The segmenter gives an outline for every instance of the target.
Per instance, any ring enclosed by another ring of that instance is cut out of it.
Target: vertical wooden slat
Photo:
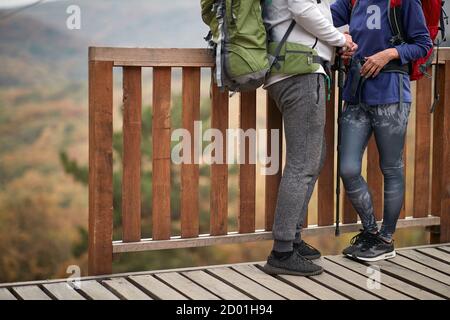
[[[171,130],[170,125],[171,83],[171,67],[155,67],[153,70],[153,111],[152,128],[153,150],[152,179],[153,192],[152,197],[152,213],[153,231],[152,236],[154,240],[166,240],[170,238],[171,232],[171,219],[170,194],[171,188],[170,177],[171,179],[170,170],[171,166],[170,153],[171,140],[170,139]]]
[[[140,148],[141,144],[142,112],[142,80],[140,67],[123,67],[123,168],[122,191],[122,216],[123,238],[123,242],[135,242],[140,241],[141,237],[141,152]]]
[[[448,104],[450,101],[450,61],[446,61],[445,66],[445,74],[444,89],[441,94],[443,101],[442,107],[444,107],[442,111],[443,115],[443,124],[444,130],[442,138],[442,164],[441,207],[440,215],[441,219],[441,242],[444,243],[450,242],[450,109]]]
[[[228,91],[221,92],[215,84],[212,84],[212,105],[211,128],[217,129],[222,133],[223,139],[223,151],[222,149],[223,160],[223,164],[211,164],[211,185],[210,208],[211,213],[210,226],[210,231],[211,235],[222,235],[227,234],[228,230],[228,166],[226,162],[227,157],[226,148],[226,130],[228,127],[229,116],[228,103]]]
[[[302,226],[303,228],[307,228],[309,224],[308,218],[309,214],[309,210],[307,209],[306,213]]]
[[[112,274],[112,246],[113,216],[113,172],[112,149],[113,122],[113,63],[108,61],[102,62],[89,61],[89,68],[89,264],[88,271],[90,275]]]
[[[240,196],[238,224],[239,233],[250,233],[255,231],[255,222],[256,178],[256,163],[250,164],[250,152],[256,157],[256,145],[247,139],[242,143],[246,144],[244,148],[246,157],[245,164],[240,165],[239,185],[240,189]],[[245,132],[249,129],[256,129],[256,91],[242,92],[240,98],[240,128]],[[252,145],[253,150],[249,149]]]
[[[358,219],[358,215],[356,211],[350,201],[345,191],[343,193],[344,200],[343,205],[343,223],[345,224],[352,223],[356,223]]]
[[[191,138],[191,148],[190,153],[191,163],[183,163],[181,167],[181,235],[183,238],[196,237],[199,235],[199,200],[198,196],[199,188],[199,167],[194,148],[195,144],[195,121],[200,121],[200,68],[196,68],[184,67],[183,72],[182,97],[182,116],[183,128],[189,131]]]
[[[282,141],[283,137],[282,132],[282,115],[276,105],[275,101],[267,95],[266,125],[267,131],[267,153],[271,152],[272,143],[271,138],[271,130],[279,130],[279,141],[277,141],[279,146],[278,155],[278,159],[279,167],[277,173],[273,175],[266,175],[265,180],[265,228],[267,231],[271,231],[273,226],[277,199],[278,195],[278,191],[282,175]]]
[[[431,118],[430,111],[432,88],[432,80],[427,77],[425,77],[417,82],[416,95],[416,126],[415,130],[416,134],[415,141],[415,164],[414,187],[413,214],[414,218],[427,217],[429,213],[430,173]],[[431,73],[431,69],[427,71]]]
[[[444,97],[445,83],[446,78],[444,74],[445,70],[445,65],[438,65],[439,71],[437,83],[441,97],[433,116],[434,117],[433,124],[433,140],[432,173],[431,207],[431,211],[432,215],[439,216],[441,212],[442,186],[442,182],[443,174],[442,170],[443,166],[443,139],[445,130],[444,129],[444,111],[448,106],[445,105]]]
[[[406,195],[407,187],[406,187],[408,182],[407,175],[407,151],[408,153],[407,143],[408,139],[407,138],[407,133],[406,133],[404,149],[403,152],[404,152],[403,156],[404,166],[403,170],[404,172],[404,176],[405,192],[404,196],[402,210],[401,208],[399,219],[404,219],[406,216],[406,209],[407,205],[406,200]]]
[[[383,216],[383,176],[380,167],[379,154],[374,135],[370,140],[368,145],[367,164],[367,180],[372,196],[375,214],[377,221],[382,220]]]
[[[335,192],[334,188],[335,160],[335,110],[335,74],[333,71],[332,78],[332,83],[330,95],[330,99],[327,103],[326,112],[325,137],[327,151],[325,162],[318,181],[318,225],[321,226],[332,225],[334,220],[335,205]]]

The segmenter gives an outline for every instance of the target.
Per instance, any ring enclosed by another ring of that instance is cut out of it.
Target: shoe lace
[[[293,253],[295,254],[297,259],[298,259],[302,262],[307,263],[311,263],[313,262],[309,259],[303,256],[298,252]]]
[[[371,236],[366,239],[363,244],[363,248],[361,249],[365,250],[369,248],[373,247],[381,243],[383,243],[383,240],[381,239],[376,235],[371,234]]]
[[[358,243],[370,241],[371,238],[374,238],[371,233],[363,229],[361,229],[359,233],[352,238],[350,242],[353,245],[358,244]]]

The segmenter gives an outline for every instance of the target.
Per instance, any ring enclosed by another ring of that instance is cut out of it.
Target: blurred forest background
[[[87,221],[88,217],[87,168],[88,151],[87,46],[194,47],[206,47],[203,37],[208,31],[201,21],[199,0],[127,0],[82,0],[64,1],[44,2],[44,3],[6,18],[7,11],[0,10],[0,157],[0,282],[6,282],[65,277],[68,265],[79,265],[84,275],[87,271]],[[114,272],[131,271],[256,260],[264,260],[270,248],[270,242],[249,244],[128,254],[115,257]],[[142,202],[143,237],[151,237],[151,170],[145,165],[151,158],[151,71],[144,71],[143,144]],[[121,121],[121,74],[118,70],[115,74],[115,116],[114,151],[115,171],[114,175],[115,239],[120,239],[120,185],[121,181],[120,163],[122,146]],[[201,232],[208,232],[209,182],[209,167],[201,167]],[[308,237],[308,241],[317,246],[326,254],[338,253],[353,235],[344,235],[339,238],[329,237]],[[181,127],[181,83],[179,70],[174,70],[173,78],[172,128]],[[238,168],[230,165],[230,230],[235,230],[238,198],[237,181]],[[171,197],[174,235],[179,230],[179,167],[172,166],[173,190]],[[422,229],[397,232],[397,245],[402,246],[427,243],[427,233]],[[66,26],[67,7],[73,4],[81,6],[82,30],[68,30]],[[205,130],[209,124],[209,75],[205,72],[203,76],[201,114]],[[262,228],[263,196],[264,192],[263,177],[259,176],[257,187],[257,225]],[[232,97],[230,127],[237,126],[237,97]],[[315,195],[310,208],[312,224],[318,215]],[[414,162],[414,143],[408,144],[408,162]],[[258,125],[264,125],[264,108],[258,110]],[[265,93],[261,90],[258,97],[263,107]],[[414,132],[409,131],[409,141],[413,142]],[[412,183],[409,179],[408,190],[412,195]],[[411,165],[407,176],[413,176]]]

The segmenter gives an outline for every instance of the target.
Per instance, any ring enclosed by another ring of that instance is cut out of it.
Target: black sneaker
[[[376,235],[365,230],[360,230],[361,232],[353,237],[350,242],[351,245],[344,249],[342,253],[347,256],[352,257],[354,252],[362,248],[363,245],[373,237],[377,236]]]
[[[266,273],[273,275],[285,275],[308,276],[312,276],[321,274],[323,272],[323,268],[315,264],[308,259],[305,258],[300,255],[294,250],[293,253],[286,257],[282,258],[278,258],[272,253],[268,258],[267,262],[263,268]]]
[[[302,256],[310,260],[318,259],[321,257],[321,253],[316,249],[302,240],[300,243],[294,243],[294,251],[295,251]]]
[[[371,262],[388,259],[395,258],[396,254],[394,247],[394,241],[391,241],[391,243],[388,243],[381,238],[382,237],[378,236],[373,237],[368,241],[363,244],[361,248],[357,250],[353,253],[352,257],[359,260]]]

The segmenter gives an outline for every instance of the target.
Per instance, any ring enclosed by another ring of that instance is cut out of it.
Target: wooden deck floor
[[[276,277],[268,275],[261,270],[262,263],[253,263],[172,270],[146,272],[99,277],[83,278],[80,289],[74,289],[63,280],[9,284],[0,285],[0,300],[9,299],[75,299],[79,300],[88,299],[116,300],[123,299],[141,299],[145,300],[160,299],[240,299],[244,300],[257,299],[261,300],[272,299],[332,299],[336,300],[359,299],[371,300],[388,299],[450,299],[450,244],[400,249],[396,258],[371,265],[359,263],[340,256],[328,256],[317,261],[326,269],[322,275],[311,277],[282,276]]]

